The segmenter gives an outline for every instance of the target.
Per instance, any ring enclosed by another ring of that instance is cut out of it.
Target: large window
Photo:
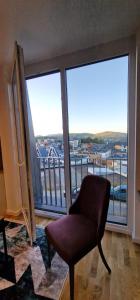
[[[110,203],[108,217],[108,221],[124,224],[127,224],[127,204],[128,186],[127,182],[128,156],[127,131],[127,97],[128,75],[128,56],[122,57],[74,68],[68,69],[66,71],[67,97],[64,97],[64,101],[61,105],[61,91],[64,87],[64,82],[61,88],[60,72],[45,75],[27,80],[30,101],[36,140],[37,155],[40,162],[40,169],[42,181],[43,197],[41,202],[36,203],[36,207],[40,209],[49,210],[57,212],[65,213],[67,204],[67,189],[65,186],[65,175],[71,183],[71,202],[75,201],[78,194],[83,177],[89,174],[96,174],[108,178],[111,183],[111,188]],[[69,121],[69,134],[69,153],[67,153],[65,146],[62,129]],[[64,155],[70,157],[70,172],[64,172]],[[62,104],[66,108],[68,103],[68,120],[63,110],[63,117],[62,114]]]

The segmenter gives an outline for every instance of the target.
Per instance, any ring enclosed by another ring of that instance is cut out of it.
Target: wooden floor
[[[106,231],[102,243],[103,249],[108,263],[112,271],[111,275],[108,274],[106,269],[103,264],[99,255],[97,247],[94,249],[77,264],[75,270],[75,300],[140,300],[140,245],[132,243],[131,238],[127,235]],[[69,282],[68,277],[64,286],[60,300],[69,300]],[[37,217],[36,220],[38,224],[48,225],[47,224],[49,220],[42,218]]]
[[[107,271],[102,262],[97,249],[96,248],[93,250],[78,263],[75,268],[75,300],[140,300],[140,245],[132,243],[131,238],[127,235],[106,231],[102,243],[102,245],[106,259],[112,271],[111,275],[108,274]],[[61,296],[60,300],[69,300],[69,281],[67,277]],[[46,226],[51,220],[44,218],[36,217],[36,224],[41,224]]]

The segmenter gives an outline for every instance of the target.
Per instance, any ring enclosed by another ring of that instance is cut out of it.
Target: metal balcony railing
[[[93,159],[85,158],[71,158],[71,184],[72,186],[71,191],[72,201],[74,201],[78,194],[82,180],[87,174],[94,174],[102,176],[109,179],[111,183],[111,188],[110,201],[108,215],[108,221],[123,224],[127,224],[127,194],[128,196],[127,187],[127,159]],[[35,203],[35,208],[54,212],[61,213],[66,213],[66,200],[65,189],[64,166],[64,162],[63,158],[53,157],[41,158],[43,157],[38,157],[40,163],[40,167],[42,188],[42,194],[43,196],[41,200]]]

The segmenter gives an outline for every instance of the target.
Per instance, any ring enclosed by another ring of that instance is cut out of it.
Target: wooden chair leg
[[[98,245],[99,252],[103,262],[108,271],[109,275],[111,273],[111,269],[110,269],[109,265],[108,265],[104,255],[103,252],[101,244],[101,242],[99,242]]]
[[[48,267],[51,268],[51,263],[50,250],[50,244],[48,240],[47,239],[48,243]]]
[[[70,265],[69,268],[69,273],[70,287],[70,300],[74,300],[74,265]]]
[[[6,236],[5,231],[5,227],[3,230],[3,240],[4,246],[5,260],[9,259],[8,258],[7,249]]]

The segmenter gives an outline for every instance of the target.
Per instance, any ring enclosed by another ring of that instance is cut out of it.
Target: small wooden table
[[[5,229],[6,225],[7,225],[5,221],[4,222],[4,218],[0,217],[0,233],[2,233],[3,237],[3,241],[4,249],[5,259],[7,260],[8,259],[7,248],[6,238]]]

